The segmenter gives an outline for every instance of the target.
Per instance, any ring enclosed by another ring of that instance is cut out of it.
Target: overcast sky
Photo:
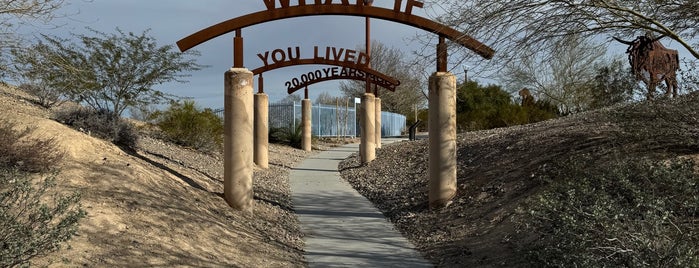
[[[72,15],[55,23],[63,25],[56,29],[36,29],[52,35],[67,36],[68,32],[85,33],[85,26],[104,32],[112,33],[117,26],[125,31],[140,33],[147,29],[151,29],[151,33],[158,41],[160,45],[171,44],[199,30],[226,20],[265,10],[265,6],[262,0],[96,0],[92,1],[76,0],[68,0],[69,4],[62,12]],[[263,66],[262,61],[255,55],[275,49],[300,46],[304,58],[311,57],[313,46],[331,46],[345,48],[355,48],[364,43],[364,19],[357,17],[335,16],[316,16],[275,21],[250,27],[243,30],[245,45],[245,66],[250,70]],[[197,60],[199,64],[208,65],[208,68],[192,73],[188,84],[169,83],[157,87],[163,91],[181,96],[191,97],[202,107],[218,108],[223,106],[223,73],[232,66],[232,40],[235,34],[229,33],[195,47],[202,54]],[[423,31],[405,25],[373,19],[372,24],[372,38],[390,46],[397,47],[409,54],[413,50],[420,49],[420,45],[410,39]],[[284,82],[307,72],[328,66],[296,66],[277,70],[265,73],[265,92],[270,95],[270,102],[278,101],[287,95]],[[338,89],[339,82],[330,81],[309,87],[312,98],[322,92],[328,92],[336,96],[342,96]],[[375,1],[375,6],[392,8],[394,1]],[[426,10],[415,9],[413,14],[426,17]]]

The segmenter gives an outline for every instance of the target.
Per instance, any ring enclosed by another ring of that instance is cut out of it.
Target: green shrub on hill
[[[162,131],[164,138],[177,144],[209,152],[220,151],[223,143],[223,136],[224,132],[222,119],[215,114],[211,109],[200,109],[196,106],[194,101],[185,101],[183,102],[173,102],[167,110],[153,113],[153,117]]]
[[[77,231],[79,220],[85,217],[86,213],[79,206],[80,195],[76,192],[66,195],[61,194],[56,189],[56,173],[38,177],[28,172],[46,171],[55,168],[63,154],[53,139],[45,140],[32,139],[27,137],[31,130],[16,130],[15,125],[6,121],[0,121],[0,267],[28,266],[31,259],[56,250],[60,248],[61,243],[69,240]]]
[[[533,235],[533,242],[522,246],[521,252],[527,256],[533,266],[542,267],[699,267],[699,176],[695,172],[694,163],[688,160],[677,160],[666,162],[627,158],[614,160],[601,165],[581,164],[595,162],[586,160],[570,161],[560,167],[553,167],[552,171],[543,177],[547,185],[544,191],[528,200],[521,209],[522,215],[516,221],[520,226],[521,234]]]
[[[8,121],[0,120],[0,168],[11,168],[28,172],[39,172],[51,170],[62,158],[65,154],[57,148],[59,147],[54,139],[48,139],[42,140],[29,137],[29,135],[33,130],[29,128],[18,130],[15,123]]]

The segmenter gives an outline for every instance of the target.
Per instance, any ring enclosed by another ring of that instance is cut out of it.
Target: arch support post
[[[365,164],[375,160],[375,98],[373,93],[365,93],[361,99],[361,141],[360,148],[361,162]]]
[[[375,147],[379,150],[382,146],[381,140],[382,136],[382,105],[380,97],[376,97],[375,100]]]
[[[308,152],[312,151],[312,117],[312,107],[311,100],[307,98],[302,100],[302,149]]]
[[[252,212],[253,208],[253,124],[254,117],[253,96],[253,73],[243,68],[232,68],[225,73],[224,84],[225,95],[224,104],[224,193],[224,199],[232,208],[243,211]]]
[[[255,144],[254,153],[254,163],[259,167],[265,169],[269,169],[269,150],[268,125],[269,119],[268,115],[269,105],[269,98],[267,94],[263,93],[254,94],[254,103],[255,107],[254,112],[254,140]]]
[[[429,178],[429,200],[430,208],[435,209],[448,206],[456,195],[457,183],[456,134],[456,78],[453,74],[446,72],[437,72],[430,77],[429,82],[429,119],[428,123],[429,135],[429,160],[428,164]]]

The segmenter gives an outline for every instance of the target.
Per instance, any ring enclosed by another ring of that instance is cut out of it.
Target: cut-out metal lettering
[[[307,73],[286,82],[285,83],[285,87],[287,88],[287,92],[290,94],[314,84],[334,80],[350,80],[367,81],[367,77],[369,82],[380,87],[393,91],[400,85],[400,80],[396,83],[368,73],[361,70],[347,67],[329,67]]]

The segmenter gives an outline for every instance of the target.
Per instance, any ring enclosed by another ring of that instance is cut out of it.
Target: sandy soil
[[[56,138],[67,155],[60,164],[59,187],[82,192],[82,206],[89,214],[82,222],[77,235],[62,250],[33,261],[34,264],[54,267],[75,266],[104,267],[148,266],[247,267],[305,267],[303,256],[303,238],[292,210],[288,182],[288,169],[309,155],[305,152],[284,146],[272,145],[270,149],[271,166],[269,170],[255,169],[255,200],[254,215],[234,211],[228,207],[222,198],[222,156],[208,155],[150,138],[141,139],[137,153],[128,153],[110,143],[71,129],[50,119],[52,112],[31,103],[32,97],[15,89],[0,85],[0,109],[2,117],[36,129],[35,135]]]

